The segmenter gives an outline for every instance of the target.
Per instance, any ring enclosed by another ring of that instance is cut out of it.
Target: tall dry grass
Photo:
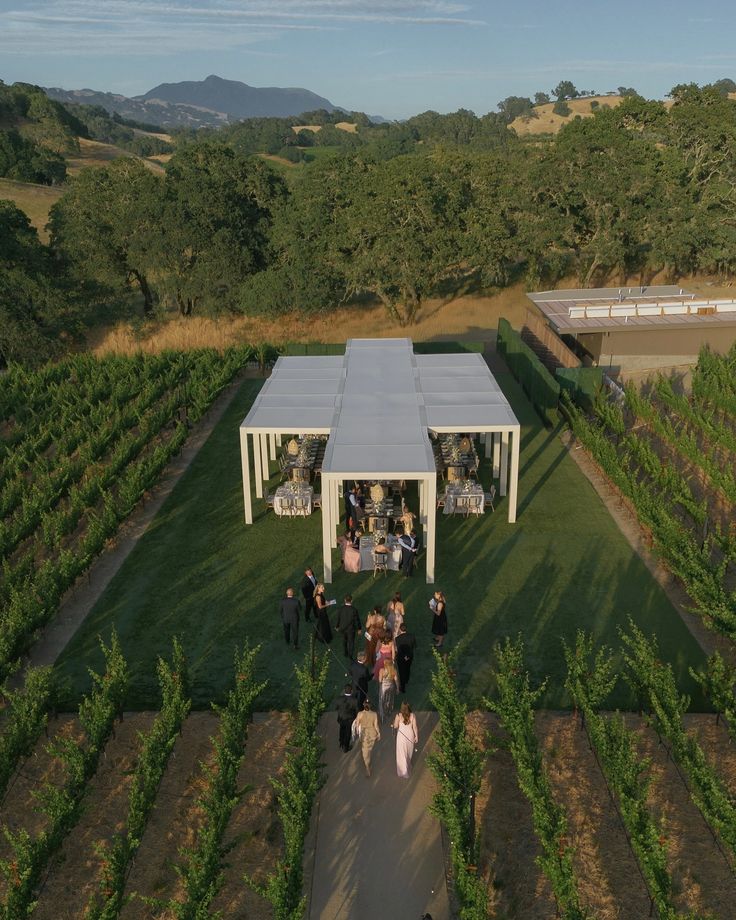
[[[463,338],[469,340],[494,339],[499,317],[504,316],[517,327],[521,322],[529,302],[522,286],[517,285],[491,297],[459,297],[449,302],[436,300],[425,304],[416,323],[411,326],[402,327],[392,323],[381,306],[350,306],[319,316],[304,316],[293,313],[274,319],[243,317],[178,317],[154,321],[141,326],[122,323],[90,332],[89,345],[96,354],[130,354],[139,351],[154,353],[167,349],[187,349],[201,347],[225,348],[234,344],[261,342],[280,344],[288,342],[343,342],[352,337],[386,338],[391,337],[410,337],[416,340]]]

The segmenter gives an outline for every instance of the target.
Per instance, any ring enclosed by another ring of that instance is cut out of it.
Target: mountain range
[[[54,87],[44,89],[49,97],[64,103],[98,105],[123,117],[166,127],[215,127],[233,121],[254,117],[288,117],[319,109],[335,111],[340,109],[325,98],[303,88],[253,87],[239,81],[227,80],[211,74],[204,80],[160,84],[142,95],[131,97],[89,89],[69,90]]]

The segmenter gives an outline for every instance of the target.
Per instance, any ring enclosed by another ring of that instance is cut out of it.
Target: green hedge
[[[467,342],[447,341],[423,341],[414,343],[414,353],[419,354],[476,353],[484,352],[485,343],[480,341]],[[299,343],[291,342],[278,349],[279,353],[290,356],[297,356],[344,355],[346,347],[344,343],[328,344],[316,342]]]
[[[560,390],[560,385],[544,366],[529,346],[523,342],[519,333],[513,329],[507,320],[500,318],[498,327],[497,350],[504,358],[512,373],[520,383],[537,411],[545,422],[555,424],[558,419],[558,405]]]
[[[599,367],[579,367],[577,368],[558,368],[554,374],[561,389],[568,391],[573,400],[583,411],[588,412],[592,411],[598,394],[603,386],[603,369]]]

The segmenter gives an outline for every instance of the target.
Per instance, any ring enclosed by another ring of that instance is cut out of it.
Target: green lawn
[[[295,689],[292,667],[297,655],[307,654],[306,640],[298,653],[284,646],[278,614],[278,602],[288,583],[297,585],[307,564],[321,569],[321,517],[318,513],[304,520],[278,519],[256,501],[254,526],[246,528],[243,519],[238,427],[261,383],[248,380],[153,522],[61,657],[58,667],[66,682],[65,704],[70,705],[89,687],[88,667],[100,667],[97,634],[107,638],[114,623],[132,669],[131,709],[157,707],[155,657],[169,652],[172,635],[180,635],[190,661],[194,704],[201,708],[222,697],[231,681],[233,646],[247,639],[262,646],[260,669],[270,682],[259,707],[281,709],[294,703]],[[498,378],[523,425],[518,524],[507,524],[505,499],[481,519],[438,518],[437,583],[448,594],[449,650],[455,650],[458,680],[471,702],[491,691],[491,645],[502,636],[522,632],[534,678],[550,677],[543,704],[552,708],[567,707],[561,638],[572,639],[578,626],[593,631],[598,639],[618,648],[617,628],[631,616],[647,633],[656,632],[664,657],[673,663],[684,691],[692,695],[696,709],[704,703],[687,671],[688,665],[701,663],[704,656],[658,585],[636,557],[592,489],[552,432],[545,430],[514,380],[506,374]],[[409,582],[396,574],[374,580],[370,574],[348,575],[339,569],[327,596],[340,598],[350,590],[362,615],[374,603],[385,603],[397,588],[404,592],[408,621],[420,640],[408,697],[416,707],[427,707],[431,667],[429,597],[421,566]],[[330,690],[337,695],[343,682],[343,665],[337,639],[333,644]],[[620,682],[613,704],[625,708],[632,704],[625,684]],[[487,484],[489,473],[484,465],[480,478]]]

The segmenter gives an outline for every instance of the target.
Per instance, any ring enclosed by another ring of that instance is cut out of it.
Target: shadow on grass
[[[108,639],[114,624],[131,667],[130,710],[159,707],[155,659],[170,655],[172,636],[180,636],[190,664],[193,702],[198,709],[223,700],[233,678],[233,648],[246,642],[261,646],[257,674],[269,683],[257,705],[259,709],[292,707],[297,699],[293,667],[306,654],[307,636],[303,623],[300,652],[285,646],[277,609],[287,585],[298,586],[306,566],[321,570],[321,515],[300,519],[278,519],[256,500],[254,525],[245,527],[243,520],[238,428],[261,384],[247,379],[223,418],[61,656],[56,669],[67,684],[63,705],[73,707],[90,685],[88,669],[103,666],[96,636]],[[573,642],[578,625],[590,630],[602,641],[618,649],[617,625],[625,626],[629,615],[648,633],[656,632],[665,658],[673,662],[682,689],[697,698],[686,668],[704,658],[674,609],[617,528],[604,506],[554,434],[544,429],[519,388],[507,374],[498,377],[524,427],[519,497],[523,511],[518,524],[507,524],[505,499],[494,512],[477,518],[437,515],[437,583],[448,597],[448,651],[457,647],[458,684],[472,703],[491,690],[492,643],[521,631],[526,641],[530,669],[536,682],[550,676],[543,704],[553,708],[567,707],[561,637]],[[394,573],[374,579],[370,573],[351,575],[337,567],[327,595],[340,601],[349,591],[363,619],[374,604],[385,604],[397,589],[404,595],[408,625],[419,641],[407,697],[416,709],[428,708],[432,663],[429,601],[434,587],[425,584],[422,563],[411,580]],[[346,664],[338,639],[333,643],[327,692],[337,697],[345,680]],[[620,683],[611,705],[630,705],[628,689]],[[490,483],[490,460],[482,459],[480,481]],[[408,502],[416,508],[415,490]]]

